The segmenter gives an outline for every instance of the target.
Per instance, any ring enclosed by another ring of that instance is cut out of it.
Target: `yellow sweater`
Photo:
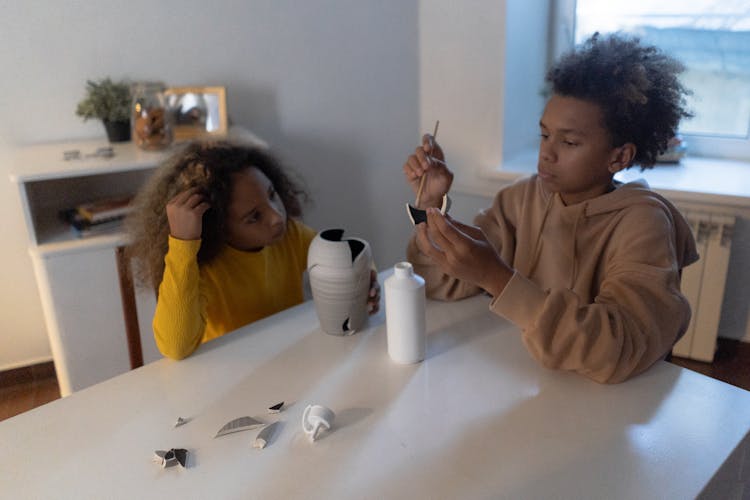
[[[306,267],[308,247],[315,235],[314,231],[300,222],[290,220],[284,238],[278,243],[256,252],[244,252],[226,245],[213,260],[200,266],[196,263],[201,240],[181,240],[170,237],[163,278],[160,287],[153,325],[156,345],[164,356],[179,360],[193,353],[201,343],[223,335],[244,325],[303,302],[302,274]]]

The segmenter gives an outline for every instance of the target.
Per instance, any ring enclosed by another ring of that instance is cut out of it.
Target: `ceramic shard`
[[[418,208],[414,207],[407,203],[406,206],[407,213],[412,224],[415,225],[427,221],[427,215],[425,210]],[[443,195],[442,204],[440,208],[440,213],[444,215],[450,210],[451,200],[447,195]]]
[[[256,438],[253,445],[255,448],[262,449],[270,442],[278,426],[279,422],[275,422],[268,425],[261,429]]]
[[[264,422],[249,416],[243,416],[233,420],[224,425],[217,433],[214,437],[219,437],[228,434],[252,429],[264,425]]]
[[[169,452],[165,450],[155,450],[154,455],[153,461],[160,464],[162,467],[166,467],[165,455]]]
[[[173,448],[167,451],[165,450],[156,450],[154,453],[154,461],[160,464],[162,468],[166,468],[174,466],[178,464],[184,468],[186,466],[188,455],[188,451],[185,449],[177,449]]]
[[[184,468],[186,467],[188,456],[188,451],[185,449],[173,449],[170,451],[173,451],[175,457],[178,463]]]
[[[279,413],[284,405],[284,401],[281,402],[273,405],[269,407],[268,408],[268,412],[273,414],[274,413]]]

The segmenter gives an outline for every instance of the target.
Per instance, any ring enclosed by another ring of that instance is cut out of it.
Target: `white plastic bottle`
[[[394,267],[393,275],[386,279],[384,283],[385,293],[385,304],[387,339],[388,353],[392,360],[398,363],[408,364],[422,361],[425,356],[425,338],[426,332],[425,309],[425,283],[422,277],[414,273],[412,265],[408,262],[399,262]]]

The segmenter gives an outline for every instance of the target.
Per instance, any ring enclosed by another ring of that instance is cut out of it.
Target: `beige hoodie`
[[[690,317],[689,304],[680,291],[680,270],[698,259],[692,234],[684,219],[671,203],[649,189],[644,180],[620,185],[613,192],[567,207],[557,193],[547,193],[535,175],[499,191],[491,207],[478,213],[475,221],[504,260],[515,269],[514,275],[501,294],[491,301],[490,310],[512,321],[522,329],[524,342],[531,355],[547,367],[578,372],[598,382],[616,383],[642,372],[668,353],[687,328]],[[429,298],[455,300],[482,292],[478,287],[446,276],[424,255],[419,252],[412,236],[407,249],[407,256],[417,272],[425,278]]]

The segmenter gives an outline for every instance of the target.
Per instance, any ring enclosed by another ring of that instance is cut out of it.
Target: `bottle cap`
[[[394,269],[394,276],[401,278],[407,278],[413,276],[413,267],[411,263],[405,261],[395,264]]]

